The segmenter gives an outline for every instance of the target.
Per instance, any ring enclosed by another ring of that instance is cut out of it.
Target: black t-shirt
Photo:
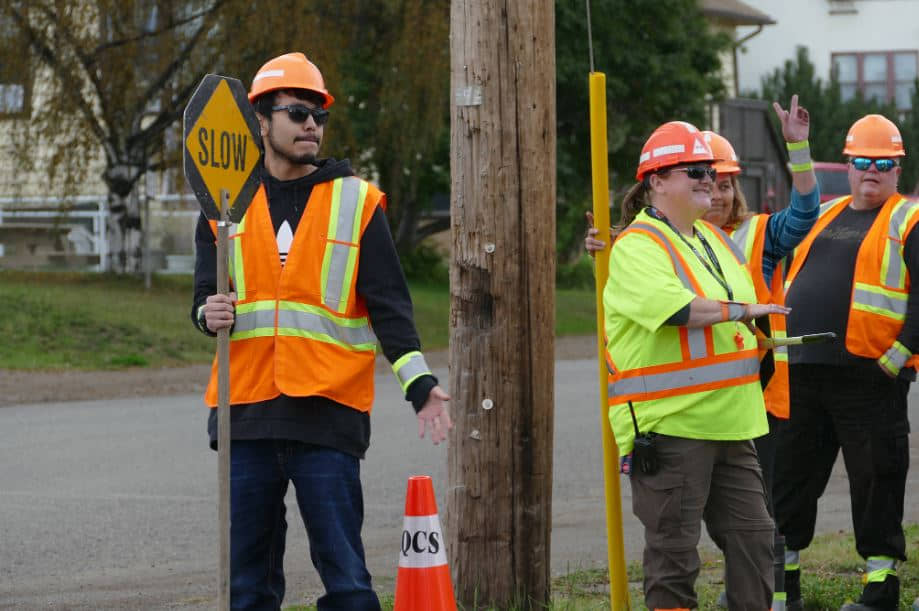
[[[231,410],[232,440],[277,439],[293,440],[329,447],[362,458],[370,443],[370,415],[320,396],[298,397],[281,396],[267,401],[233,406]],[[379,207],[362,235],[356,291],[365,298],[372,327],[389,361],[394,362],[404,354],[421,348],[414,324],[411,300],[384,213]],[[314,185],[354,174],[347,160],[324,159],[319,162],[317,170],[304,177],[289,181],[279,181],[262,169],[262,181],[265,186],[274,230],[278,236],[284,222],[288,223],[290,235],[295,232]],[[208,296],[216,293],[216,244],[210,225],[202,215],[199,219],[196,231],[195,295],[191,315],[197,326],[196,311]],[[410,386],[407,396],[417,411],[423,404],[430,390],[438,382],[434,376],[422,376]],[[216,409],[209,413],[208,430],[211,447],[217,449]],[[287,257],[278,244],[283,260]]]
[[[819,364],[869,369],[874,373],[878,367],[874,359],[853,355],[844,347],[853,287],[855,266],[859,247],[880,212],[881,207],[868,210],[856,210],[847,206],[814,240],[806,260],[786,296],[785,304],[793,309],[787,317],[787,334],[791,336],[831,331],[836,333],[837,338],[834,342],[815,343],[789,347],[789,364]],[[905,324],[898,339],[911,350],[919,349],[919,299],[916,279],[919,272],[919,245],[912,231],[907,238],[903,256],[912,279]]]

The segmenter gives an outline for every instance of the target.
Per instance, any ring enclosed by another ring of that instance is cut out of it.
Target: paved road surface
[[[0,609],[212,609],[216,566],[216,454],[206,447],[205,412],[197,395],[143,399],[95,401],[14,406],[0,409]],[[557,361],[553,509],[552,570],[557,574],[580,568],[606,566],[606,551],[598,406],[596,398],[596,364],[590,360]],[[396,571],[406,479],[411,474],[429,474],[434,478],[439,500],[445,483],[445,448],[418,441],[410,407],[399,399],[396,383],[389,376],[379,377],[371,449],[362,466],[367,517],[364,532],[369,564],[378,588],[391,591]],[[287,604],[312,602],[320,589],[308,556],[305,533],[291,494],[288,498]],[[850,528],[847,482],[838,469],[821,504],[819,529],[824,532]],[[919,433],[911,436],[912,466],[907,503],[907,520],[919,523]],[[641,529],[631,514],[627,479],[623,484],[627,555],[630,560],[640,559]],[[913,395],[911,417],[919,424],[919,403]]]

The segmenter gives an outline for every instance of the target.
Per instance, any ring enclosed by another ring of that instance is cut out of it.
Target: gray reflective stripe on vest
[[[900,316],[905,317],[907,309],[907,302],[906,295],[901,299],[893,298],[887,295],[873,292],[862,289],[856,287],[853,294],[853,303],[886,310]]]
[[[275,307],[274,302],[265,302],[265,306],[261,307],[257,306],[246,312],[243,306],[238,307],[235,316],[235,321],[233,327],[233,335],[261,328],[269,329],[273,332],[275,324]]]
[[[721,229],[712,225],[707,226],[720,236],[725,244],[726,244],[737,259],[742,264],[746,264],[746,258],[744,253],[738,244],[733,240]]]
[[[355,243],[355,227],[359,225],[362,209],[360,194],[362,181],[354,176],[337,179],[341,185],[340,189],[338,213],[334,234],[328,238],[340,242]],[[345,287],[345,278],[347,273],[349,257],[354,247],[347,244],[332,243],[331,248],[330,260],[324,293],[324,303],[332,310],[339,311]]]
[[[691,361],[686,362],[686,368],[675,371],[653,374],[640,375],[618,380],[608,385],[608,392],[610,397],[641,394],[648,394],[666,391],[672,391],[699,385],[727,381],[757,374],[759,370],[759,362],[758,355],[746,358],[720,363],[691,367]]]
[[[786,606],[785,593],[774,593],[773,601],[771,606],[770,611],[786,611],[787,607]]]
[[[791,550],[786,550],[784,553],[784,562],[786,570],[797,570],[800,565],[800,555],[799,551]]]
[[[891,216],[888,227],[888,235],[890,239],[887,242],[885,249],[888,256],[888,264],[885,284],[890,287],[900,287],[903,262],[898,245],[901,243],[900,226],[905,220],[911,208],[907,203],[901,201],[896,209]]]
[[[754,217],[750,217],[741,224],[731,235],[731,241],[742,248],[744,247],[747,239],[747,235],[752,227]]]
[[[707,347],[704,328],[689,328],[687,331],[690,359],[703,358],[707,356]]]
[[[676,273],[685,288],[691,292],[696,293],[690,281],[687,271],[681,262],[670,240],[656,227],[650,224],[641,222],[630,224],[629,228],[640,228],[653,234],[661,240],[667,249]],[[691,359],[701,358],[707,356],[707,347],[705,337],[704,328],[690,328],[688,331],[688,341]]]
[[[305,334],[321,334],[338,342],[359,349],[366,349],[367,345],[375,345],[376,337],[367,323],[363,323],[358,326],[349,326],[337,324],[334,320],[311,311],[280,309],[278,313],[278,335],[290,334],[281,332],[282,329],[299,331]]]
[[[879,557],[868,557],[866,564],[866,572],[869,573],[880,570],[896,570],[897,564],[896,559],[889,557],[877,556]]]

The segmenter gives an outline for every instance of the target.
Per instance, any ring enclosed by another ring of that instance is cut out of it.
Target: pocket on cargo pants
[[[654,541],[664,541],[675,542],[681,530],[682,516],[682,492],[684,483],[683,474],[676,472],[662,470],[651,477],[636,471],[631,478],[633,512],[646,528],[646,535],[649,545]]]

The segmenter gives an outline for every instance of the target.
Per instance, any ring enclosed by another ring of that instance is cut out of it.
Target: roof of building
[[[726,21],[732,25],[767,25],[777,23],[770,16],[740,0],[699,0],[700,7],[704,16],[717,18]]]

